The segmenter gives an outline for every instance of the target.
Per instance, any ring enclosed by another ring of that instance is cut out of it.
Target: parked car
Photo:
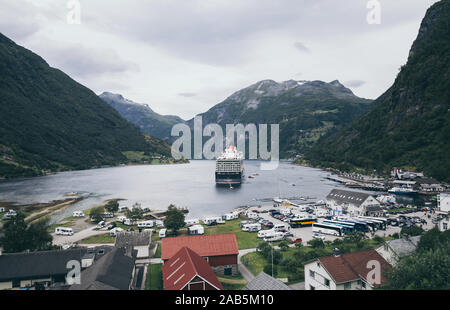
[[[104,228],[106,226],[105,221],[101,221],[97,224],[97,228]]]
[[[118,226],[117,225],[114,221],[113,223],[112,223],[109,225],[108,225],[107,229],[110,230]]]
[[[302,243],[302,238],[297,238],[295,239],[291,239],[291,243]]]
[[[323,234],[314,233],[313,236],[313,238],[324,240],[325,240],[325,236],[321,235]]]

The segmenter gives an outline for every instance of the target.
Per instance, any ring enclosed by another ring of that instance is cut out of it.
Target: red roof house
[[[163,281],[164,285],[164,290],[224,290],[221,284],[218,280],[214,272],[206,260],[187,247],[183,247],[170,259],[166,261],[162,268]]]
[[[216,273],[231,275],[237,274],[238,270],[238,256],[239,252],[235,234],[219,234],[215,235],[186,236],[163,238],[161,246],[161,258],[165,263],[175,255],[181,248],[185,247],[189,248],[200,256],[206,259],[206,260]]]

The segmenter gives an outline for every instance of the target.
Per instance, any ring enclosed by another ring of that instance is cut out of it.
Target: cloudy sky
[[[70,0],[0,0],[0,32],[41,56],[52,66],[60,69],[98,94],[104,91],[120,93],[131,100],[148,104],[158,113],[175,114],[187,119],[210,108],[238,90],[263,79],[271,79],[279,82],[291,79],[331,81],[337,79],[353,90],[356,95],[367,98],[375,98],[382,94],[393,82],[400,66],[406,62],[409,49],[417,34],[420,23],[426,11],[437,0],[378,0],[381,6],[380,24],[368,24],[367,17],[372,10],[367,6],[374,0]],[[68,15],[73,16],[73,1],[81,4],[80,24],[68,24]]]

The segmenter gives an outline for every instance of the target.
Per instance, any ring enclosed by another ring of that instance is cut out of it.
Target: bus
[[[369,232],[369,227],[368,223],[361,220],[351,219],[347,219],[349,220],[345,220],[345,222],[353,223],[355,224],[355,228],[357,231],[364,232],[364,233]]]
[[[356,230],[355,223],[346,222],[342,221],[326,220],[322,222],[324,223],[322,224],[328,224],[340,226],[343,228],[344,235],[345,234],[352,232]]]
[[[317,223],[317,219],[313,218],[292,218],[289,223],[292,228],[296,228],[303,227],[311,226],[312,224]]]
[[[312,229],[313,233],[319,233],[337,236],[343,236],[344,234],[343,227],[331,224],[327,224],[321,223],[323,224],[317,223],[313,223],[312,225]]]
[[[377,229],[386,230],[387,222],[388,222],[387,219],[383,218],[368,217],[358,216],[358,219],[360,219],[364,221],[369,220],[378,224],[378,225]]]

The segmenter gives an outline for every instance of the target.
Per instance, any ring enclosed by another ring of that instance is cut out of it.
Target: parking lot
[[[274,206],[263,206],[259,207],[252,207],[247,210],[251,212],[257,213],[259,217],[267,220],[271,222],[275,225],[280,224],[284,224],[293,235],[293,239],[301,238],[303,243],[304,244],[313,239],[313,234],[312,227],[290,228],[288,223],[271,216],[270,210],[279,208],[274,208]],[[402,216],[410,218],[416,217],[422,220],[426,221],[426,223],[415,223],[415,225],[419,226],[426,230],[432,229],[435,225],[431,220],[436,216],[430,212],[419,211],[421,212],[417,212],[406,214],[390,215],[389,218],[398,218]],[[367,237],[372,237],[376,235],[383,237],[391,235],[395,233],[400,233],[402,227],[388,225],[386,230],[378,230],[374,233],[366,233]],[[288,208],[298,213],[307,215],[309,213],[303,212],[299,212],[296,207],[280,207],[284,209]],[[332,241],[339,237],[328,235],[323,235],[325,239],[324,240]],[[319,224],[324,221],[324,218],[318,218],[317,220]]]

